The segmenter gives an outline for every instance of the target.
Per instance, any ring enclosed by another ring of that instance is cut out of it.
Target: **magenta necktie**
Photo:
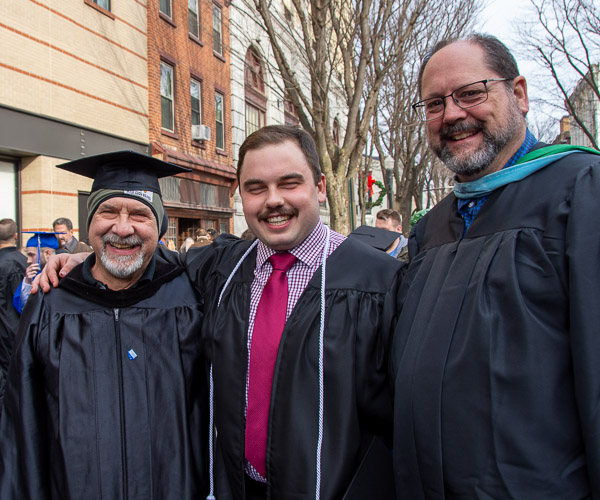
[[[268,419],[273,375],[278,349],[285,323],[288,298],[288,282],[286,273],[296,261],[296,257],[287,252],[272,254],[268,261],[273,265],[273,270],[264,288],[257,308],[251,342],[248,390],[248,400],[245,439],[245,457],[260,475],[266,479],[266,448]]]

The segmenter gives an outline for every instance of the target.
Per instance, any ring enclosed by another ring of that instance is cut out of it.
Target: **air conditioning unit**
[[[206,141],[210,140],[211,134],[211,130],[209,126],[203,125],[192,125],[192,140],[199,140]]]

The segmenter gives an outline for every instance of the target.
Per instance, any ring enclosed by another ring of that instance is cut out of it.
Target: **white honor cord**
[[[214,393],[213,378],[212,374],[213,372],[213,367],[211,362],[209,376],[209,403],[210,407],[209,416],[209,468],[210,472],[209,477],[209,481],[210,487],[209,494],[206,498],[206,500],[215,500],[214,491],[214,486],[213,463],[214,458],[213,449],[213,439],[214,435],[213,418],[213,397]]]
[[[207,500],[215,500],[214,491],[214,453],[213,449],[214,431],[214,395],[213,372],[213,366],[211,362],[209,378],[210,389],[209,398],[209,475],[210,491]],[[219,296],[217,307],[218,310],[225,291],[232,279],[244,260],[258,243],[258,239],[256,239],[243,255],[238,262],[230,274],[223,287]]]
[[[233,277],[245,259],[258,244],[259,239],[256,239],[250,247],[246,251],[239,260],[227,279],[222,289],[218,300],[217,309],[219,308],[222,298],[226,289],[233,278]]]
[[[327,233],[322,258],[321,296],[320,326],[319,339],[319,398],[318,431],[318,436],[316,458],[316,482],[315,499],[320,500],[321,468],[321,459],[324,419],[324,341],[325,319],[325,301],[326,267],[326,261],[329,253],[330,239],[330,229],[326,225]]]

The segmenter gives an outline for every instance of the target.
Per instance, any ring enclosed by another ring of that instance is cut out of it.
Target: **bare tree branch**
[[[376,111],[378,94],[387,75],[398,68],[397,62],[414,31],[426,21],[422,16],[428,0],[353,0],[290,0],[297,22],[284,22],[279,3],[262,0],[253,0],[269,39],[278,68],[285,86],[286,94],[297,109],[301,125],[314,136],[326,180],[330,212],[330,221],[333,228],[343,233],[349,233],[347,180],[356,177],[369,136],[369,129]],[[334,143],[332,129],[336,116],[345,131],[339,145]],[[346,106],[345,116],[337,109],[332,113],[332,105],[337,102]],[[293,65],[294,60],[303,61],[303,68]]]
[[[537,26],[525,22],[520,28],[520,36],[528,50],[538,53],[540,63],[549,73],[563,98],[563,108],[570,114],[572,126],[581,130],[593,148],[598,149],[598,126],[589,107],[600,106],[600,88],[598,84],[598,62],[600,58],[600,22],[598,6],[592,0],[531,0],[538,21]],[[572,76],[578,75],[578,83]]]

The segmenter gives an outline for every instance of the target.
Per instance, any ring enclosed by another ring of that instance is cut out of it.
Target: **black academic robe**
[[[401,264],[384,253],[348,238],[328,257],[326,276],[326,308],[324,353],[324,429],[322,449],[321,500],[341,499],[353,481],[362,498],[390,499],[394,497],[390,450],[392,406],[389,382],[386,378],[389,339],[395,314],[395,298]],[[212,245],[199,249],[190,249],[186,255],[186,269],[206,300],[206,315],[203,332],[214,375],[214,399],[216,434],[216,498],[240,500],[244,498],[244,466],[245,394],[247,365],[247,338],[251,290],[255,267],[256,249],[247,257],[227,287],[219,308],[217,303],[225,281],[251,242],[220,237]],[[315,498],[319,399],[318,380],[318,351],[321,271],[317,270],[285,324],[276,362],[270,408],[266,462],[269,498],[279,500]]]
[[[207,494],[206,473],[207,386],[200,337],[202,307],[182,269],[157,260],[153,279],[123,291],[103,290],[83,282],[82,265],[76,268],[49,294],[31,296],[22,316],[15,353],[9,369],[3,411],[0,420],[0,499],[5,500],[41,499],[72,500],[108,499],[149,500],[195,500]]]
[[[414,229],[410,243],[411,261],[398,298],[402,307],[393,346],[392,365],[395,382],[394,463],[399,498],[408,500],[475,499],[571,499],[600,498],[600,232],[597,225],[600,212],[600,156],[575,152],[524,179],[493,191],[463,238],[464,223],[457,211],[457,200],[452,193],[430,211]]]
[[[13,306],[12,302],[13,296],[20,284],[25,274],[27,265],[26,263],[27,259],[15,246],[0,249],[0,380],[5,375],[8,368],[9,362],[13,347],[13,342],[19,319],[19,315]]]

